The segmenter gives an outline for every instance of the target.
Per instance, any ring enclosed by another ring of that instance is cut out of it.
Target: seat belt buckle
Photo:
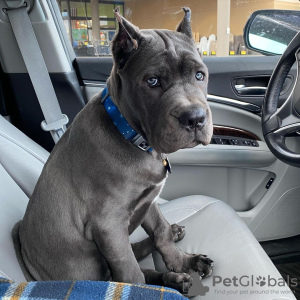
[[[45,131],[50,131],[52,135],[55,140],[59,140],[66,130],[66,126],[65,125],[69,122],[69,118],[64,114],[62,114],[63,118],[57,121],[47,124],[45,120],[41,122],[41,128]]]

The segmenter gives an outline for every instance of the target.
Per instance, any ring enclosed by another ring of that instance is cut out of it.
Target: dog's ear
[[[189,38],[193,38],[193,36],[191,26],[191,11],[189,7],[182,7],[183,10],[185,14],[184,17],[177,27],[176,30],[176,31],[181,32],[188,36]]]
[[[133,52],[139,47],[139,43],[141,36],[139,29],[120,15],[118,6],[114,11],[116,19],[118,22],[118,31],[114,38],[112,42],[112,51],[115,61],[120,69],[122,69]]]

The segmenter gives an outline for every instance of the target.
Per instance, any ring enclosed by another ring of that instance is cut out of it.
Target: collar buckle
[[[148,151],[151,148],[145,139],[139,134],[137,134],[132,140],[131,142],[137,147],[140,149],[144,151]]]

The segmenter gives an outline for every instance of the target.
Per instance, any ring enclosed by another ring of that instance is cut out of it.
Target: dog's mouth
[[[201,135],[201,138],[197,138],[195,133],[195,138],[189,143],[188,143],[182,148],[192,148],[196,146],[201,145],[206,146],[210,144],[211,140],[211,138],[202,137]]]
[[[147,132],[146,128],[143,128],[144,135],[142,136],[148,140],[150,146],[160,153],[172,153],[181,149],[192,148],[201,145],[205,146],[209,144],[211,140],[212,136],[212,125],[211,114],[209,108],[207,110],[206,117],[204,120],[200,120],[191,121],[183,119],[180,120],[180,116],[182,112],[178,114],[173,113],[174,110],[167,115],[170,117],[165,117],[164,120],[168,120],[168,122],[160,122],[152,123],[151,127],[147,126],[152,129]]]
[[[175,132],[166,135],[161,137],[159,141],[156,138],[157,143],[153,142],[152,146],[158,151],[162,153],[166,153],[166,154],[175,152],[181,149],[193,148],[199,145],[205,146],[209,144],[211,140],[212,135],[206,129],[202,131],[198,130],[193,132],[190,132],[181,128]]]

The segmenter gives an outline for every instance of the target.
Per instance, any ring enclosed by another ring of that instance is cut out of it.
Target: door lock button
[[[265,188],[268,189],[269,189],[273,182],[274,182],[274,178],[270,178]]]

